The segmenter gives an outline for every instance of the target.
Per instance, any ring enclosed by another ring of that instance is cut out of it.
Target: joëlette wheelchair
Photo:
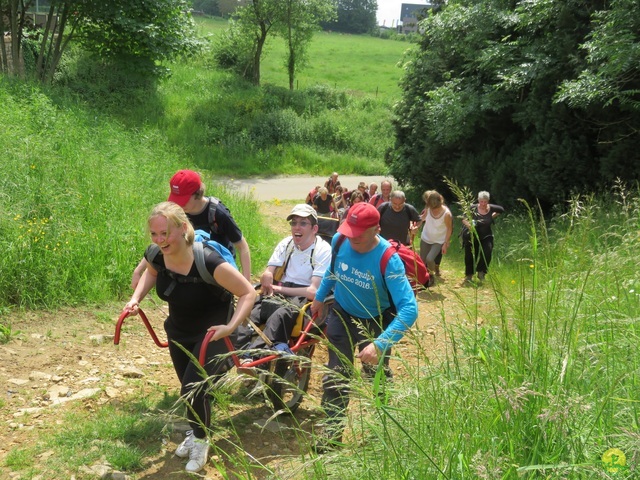
[[[224,339],[235,367],[245,369],[258,368],[265,373],[259,379],[264,382],[266,394],[274,409],[292,413],[298,408],[308,388],[311,372],[311,361],[316,345],[324,335],[324,323],[334,298],[330,297],[324,303],[323,310],[313,317],[306,313],[311,303],[304,304],[297,317],[295,325],[291,333],[288,345],[293,354],[286,354],[276,353],[264,356],[249,363],[241,363],[240,358],[245,352],[241,350],[236,350],[230,338],[226,336]],[[138,314],[156,345],[161,348],[168,348],[168,343],[160,340],[156,334],[145,313],[140,308]],[[122,325],[125,319],[130,316],[130,312],[123,312],[117,320],[113,344],[118,345],[120,341]],[[198,360],[202,366],[206,360],[206,347],[216,331],[209,331],[205,336]]]

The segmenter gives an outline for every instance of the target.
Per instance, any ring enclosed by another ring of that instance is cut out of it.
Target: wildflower
[[[636,291],[634,289],[630,289],[629,292],[629,293],[633,293]]]
[[[511,280],[511,284],[513,285],[516,284],[516,280]]]
[[[534,268],[534,264],[530,264],[529,266],[532,270]]]

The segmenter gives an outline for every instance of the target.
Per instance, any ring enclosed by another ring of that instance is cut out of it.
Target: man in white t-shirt
[[[266,324],[263,332],[273,344],[287,343],[301,307],[306,303],[314,299],[316,291],[326,270],[330,264],[331,256],[331,246],[318,235],[318,217],[314,208],[306,204],[297,204],[286,218],[291,227],[291,235],[283,239],[276,247],[260,279],[261,287],[261,296],[256,302],[250,317],[255,324]],[[252,333],[249,328],[241,327],[238,332],[237,347],[247,349],[258,349],[267,347],[265,342],[260,336],[247,343]],[[275,281],[274,275],[278,269],[283,270],[282,277]]]

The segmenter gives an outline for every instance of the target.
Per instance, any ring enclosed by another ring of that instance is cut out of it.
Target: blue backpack
[[[203,230],[197,229],[199,230],[195,230],[195,242],[200,242],[208,246],[213,248],[222,256],[224,260],[230,264],[236,269],[238,270],[238,267],[236,263],[233,255],[230,250],[221,244],[214,240],[210,239],[210,234]],[[196,263],[198,266],[198,260],[196,257]],[[202,265],[204,265],[204,261],[202,261]]]

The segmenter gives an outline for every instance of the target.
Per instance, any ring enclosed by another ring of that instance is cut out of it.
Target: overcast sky
[[[420,4],[426,5],[428,3],[423,0],[377,0],[378,7],[377,16],[378,25],[384,25],[388,27],[395,26],[400,18],[401,3]]]

